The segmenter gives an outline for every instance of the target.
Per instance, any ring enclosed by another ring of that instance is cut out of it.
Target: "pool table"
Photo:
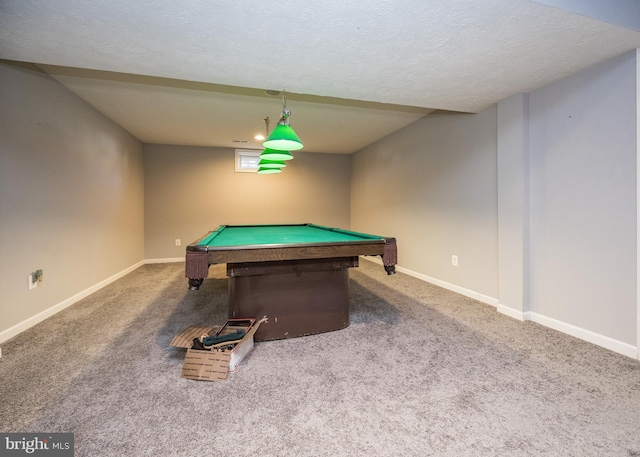
[[[387,274],[394,274],[397,261],[396,239],[311,224],[287,224],[283,225],[223,225],[186,247],[185,273],[191,290],[197,290],[207,276],[209,265],[227,263],[229,301],[229,317],[269,317],[268,321],[261,325],[253,338],[258,341],[295,337],[341,329],[349,326],[349,296],[348,269],[358,266],[359,255],[380,256]]]

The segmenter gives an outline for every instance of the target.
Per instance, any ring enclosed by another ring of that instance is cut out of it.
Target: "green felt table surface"
[[[228,246],[306,244],[327,243],[359,242],[384,239],[383,237],[327,227],[310,224],[303,225],[266,225],[244,226],[222,226],[201,240],[197,245],[215,247]]]

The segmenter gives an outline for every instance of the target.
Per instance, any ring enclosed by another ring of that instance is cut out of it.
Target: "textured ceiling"
[[[286,90],[292,123],[309,151],[350,153],[436,109],[476,113],[511,95],[533,90],[589,66],[640,47],[640,32],[529,0],[392,0],[374,2],[362,0],[317,0],[303,3],[298,0],[227,1],[181,0],[113,0],[106,2],[79,0],[0,0],[0,55],[2,59],[35,63],[145,142],[221,146],[238,146],[233,140],[249,140],[248,147],[258,147],[250,138],[264,127],[263,119],[269,115],[274,126],[282,106],[281,99],[265,97],[263,89]]]

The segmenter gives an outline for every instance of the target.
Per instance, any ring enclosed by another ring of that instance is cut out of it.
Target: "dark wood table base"
[[[295,337],[343,329],[349,325],[349,283],[348,268],[358,267],[358,257],[341,257],[337,258],[259,262],[235,263],[227,264],[229,299],[229,317],[268,317],[268,321],[262,324],[254,336],[256,341],[272,340]]]

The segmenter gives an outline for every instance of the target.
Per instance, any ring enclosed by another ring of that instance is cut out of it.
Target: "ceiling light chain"
[[[283,98],[283,107],[282,116],[279,122],[279,125],[289,125],[289,118],[291,114],[291,111],[287,108],[286,103],[286,93],[284,89],[283,90],[282,94]]]

